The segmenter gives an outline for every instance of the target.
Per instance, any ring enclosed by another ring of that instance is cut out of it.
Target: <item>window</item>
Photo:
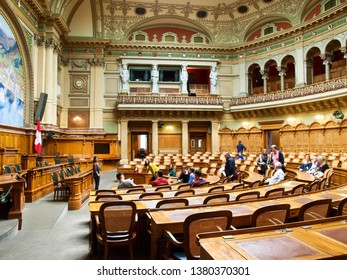
[[[177,34],[170,32],[166,32],[168,33],[164,33],[162,36],[162,42],[165,43],[165,42],[172,43],[176,43],[178,42],[177,35]]]
[[[150,76],[151,68],[149,67],[139,67],[131,66],[129,67],[130,75],[130,81],[135,81],[139,82],[140,81],[144,81],[146,82],[150,81]]]
[[[269,27],[265,29],[264,30],[264,35],[267,35],[273,33],[273,27]]]
[[[327,2],[324,4],[324,11],[326,11],[336,6],[337,6],[337,0],[331,0]]]
[[[261,35],[264,36],[274,33],[278,30],[276,30],[276,25],[273,23],[269,23],[265,25],[261,28]]]
[[[179,82],[179,76],[180,68],[176,67],[159,67],[159,81],[162,82]]]

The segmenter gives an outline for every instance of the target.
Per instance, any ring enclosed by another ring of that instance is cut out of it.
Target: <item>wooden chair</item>
[[[260,196],[260,192],[258,191],[249,191],[251,192],[246,192],[238,194],[235,199],[235,201],[245,200],[254,199],[258,199]]]
[[[305,191],[306,192],[310,192],[318,190],[319,186],[319,180],[314,180],[316,181],[311,182],[307,187]]]
[[[255,180],[257,181],[253,181],[249,186],[250,189],[258,188],[260,184],[260,180]]]
[[[326,188],[326,184],[327,178],[323,178],[319,180],[318,190],[324,190]]]
[[[108,201],[113,201],[122,200],[122,196],[114,194],[112,195],[104,195],[100,194],[102,195],[97,195],[95,199],[95,201],[101,202]]]
[[[205,198],[203,202],[203,204],[210,204],[217,203],[228,202],[230,198],[229,194],[225,193],[224,194],[220,194],[210,195]]]
[[[282,224],[286,223],[288,219],[289,215],[290,204],[279,204],[275,205],[271,205],[262,207],[258,209],[252,214],[251,221],[251,227],[264,226]]]
[[[215,186],[217,187],[213,187],[208,190],[208,193],[223,192],[224,190],[224,186]]]
[[[188,183],[184,183],[186,184],[181,184],[180,187],[179,185],[177,189],[179,190],[186,189],[190,189],[190,184]]]
[[[58,178],[58,176],[56,172],[52,172],[51,174],[53,182],[54,190],[53,200],[59,199],[59,197],[62,197],[66,199],[69,193],[70,189],[70,188],[61,181]]]
[[[132,201],[115,201],[111,202],[106,202],[101,205],[100,210],[100,214],[98,215],[96,236],[98,241],[104,248],[104,259],[108,259],[110,247],[117,246],[123,246],[127,245],[131,259],[134,259],[133,250],[133,241],[136,236],[135,226],[136,210],[136,204]]]
[[[100,189],[95,191],[95,195],[114,195],[117,193],[115,192],[117,191],[113,190]]]
[[[172,187],[168,185],[164,185],[166,186],[160,186],[155,189],[155,192],[160,191],[168,190],[172,190]]]
[[[9,189],[3,194],[0,195],[0,219],[8,219],[8,215],[10,211],[10,210],[13,206],[13,200],[10,196],[13,186],[11,185]]]
[[[189,201],[187,199],[183,198],[173,198],[171,199],[167,199],[159,201],[156,205],[156,208],[172,208],[188,206],[189,205]]]
[[[314,220],[326,218],[329,214],[330,209],[332,200],[330,199],[319,199],[321,200],[317,200],[309,202],[301,206],[300,211],[299,209],[298,219],[299,221]]]
[[[347,196],[346,198],[342,199],[338,205],[337,210],[337,215],[347,215]]]
[[[139,188],[132,188],[126,191],[126,193],[130,193],[134,194],[139,193],[144,193],[146,192],[145,188],[141,188],[143,187]]]
[[[274,188],[276,189],[272,189],[266,192],[264,196],[266,198],[280,197],[284,196],[285,190],[285,188]]]
[[[3,166],[4,174],[7,174],[12,173],[11,170],[10,166],[5,165]]]
[[[241,184],[234,185],[231,190],[235,190],[244,189],[244,184],[243,183],[239,183]]]
[[[291,194],[302,194],[304,192],[305,184],[301,184],[296,186],[292,189]]]
[[[334,171],[332,169],[327,175],[325,184],[325,188],[329,188],[331,184],[332,176],[334,175]]]
[[[177,250],[167,250],[165,258],[170,259],[187,260],[200,259],[200,247],[197,243],[196,236],[199,233],[214,231],[219,230],[224,230],[229,229],[231,224],[232,218],[232,213],[227,210],[221,210],[219,211],[205,212],[193,214],[187,217],[183,224],[183,241],[178,241],[174,235],[170,231],[166,230],[164,234],[168,241],[168,245],[167,249],[171,249],[173,245]]]
[[[159,199],[163,197],[163,193],[161,192],[152,192],[148,193],[142,193],[139,197],[139,199]]]
[[[19,164],[15,164],[13,165],[15,172],[20,172],[21,170],[21,168]]]
[[[195,195],[195,190],[191,189],[186,189],[188,190],[183,190],[177,191],[174,195],[175,197],[178,196],[176,197],[181,196],[191,196]]]

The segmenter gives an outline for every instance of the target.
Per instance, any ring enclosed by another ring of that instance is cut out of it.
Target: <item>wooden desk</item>
[[[19,221],[18,225],[18,229],[20,230],[22,226],[22,211],[24,208],[25,204],[24,189],[26,181],[22,178],[17,180],[15,176],[4,175],[0,175],[0,187],[5,193],[12,185],[13,187],[10,196],[13,200],[13,205],[11,209],[10,210],[8,217],[10,219],[17,218]]]
[[[284,227],[271,230],[254,231],[249,233],[242,234],[237,231],[225,233],[221,233],[220,236],[208,237],[208,233],[199,235],[199,240],[201,251],[201,259],[228,260],[302,260],[347,258],[347,226],[346,217],[339,217],[338,221],[335,218],[330,221],[296,227],[284,228]]]
[[[71,189],[71,193],[69,197],[68,206],[68,210],[75,210],[80,209],[82,205],[89,197],[90,191],[93,185],[93,173],[92,169],[85,171],[69,177],[66,177],[64,181],[70,188]]]
[[[303,171],[296,171],[296,175],[297,174],[295,178],[296,178],[296,180],[309,183],[313,182],[316,178],[311,174]]]
[[[264,200],[250,202],[226,204],[222,205],[207,205],[199,207],[174,210],[162,210],[150,211],[149,213],[151,217],[151,253],[152,259],[158,259],[158,242],[164,231],[169,230],[175,233],[182,233],[184,219],[189,215],[203,211],[226,210],[230,210],[233,214],[232,225],[238,228],[241,227],[250,226],[250,219],[255,210],[263,206],[286,203],[290,204],[290,218],[294,218],[297,217],[300,207],[307,202],[324,198],[331,198],[335,207],[344,197],[347,197],[347,187],[342,187],[333,190],[301,195],[290,196],[276,199]]]

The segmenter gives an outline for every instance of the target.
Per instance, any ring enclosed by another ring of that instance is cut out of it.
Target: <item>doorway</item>
[[[139,158],[144,159],[148,154],[149,140],[149,136],[148,132],[132,132],[131,135],[131,151],[132,155],[131,156],[132,160],[135,158]]]
[[[190,135],[190,152],[191,154],[195,154],[196,152],[200,152],[204,153],[206,150],[206,133],[196,132],[191,132]]]
[[[265,143],[264,144],[264,148],[268,150],[269,151],[271,151],[271,145],[275,144],[275,146],[276,144],[279,150],[280,146],[280,135],[279,130],[265,130],[264,133],[264,139]]]

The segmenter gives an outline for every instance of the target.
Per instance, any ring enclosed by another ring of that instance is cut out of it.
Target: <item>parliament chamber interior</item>
[[[125,260],[328,260],[347,258],[347,82],[346,76],[347,0],[226,0],[222,1],[194,0],[131,0],[1,0],[0,8],[0,259]]]

